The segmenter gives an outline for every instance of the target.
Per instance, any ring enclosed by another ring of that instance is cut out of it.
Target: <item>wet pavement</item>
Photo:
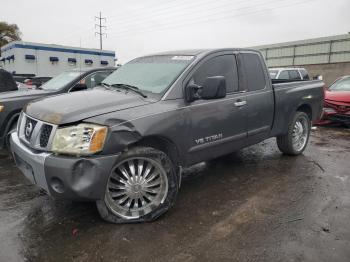
[[[297,157],[289,157],[281,155],[273,138],[264,142],[218,160],[196,166],[187,171],[175,207],[155,222],[146,224],[120,225],[109,224],[100,219],[93,203],[78,203],[54,201],[34,187],[28,184],[14,166],[12,160],[4,155],[0,155],[0,261],[260,261],[350,261],[350,130],[335,128],[318,128],[312,132],[311,142],[304,154]]]

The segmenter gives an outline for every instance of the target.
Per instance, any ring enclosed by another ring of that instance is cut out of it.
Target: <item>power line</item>
[[[106,24],[106,18],[104,17],[102,17],[101,12],[99,12],[99,16],[97,18],[95,15],[95,20],[97,20],[100,22],[97,24],[95,24],[95,28],[98,27],[99,29],[99,31],[94,33],[96,34],[94,35],[99,35],[100,41],[100,47],[101,51],[103,47],[102,44],[102,39],[104,35],[107,37],[107,34],[101,30],[104,29],[102,28],[106,29],[106,27],[107,26],[103,25],[102,24],[103,19]]]
[[[175,20],[168,19],[166,23],[159,25],[160,27],[169,25],[169,24],[173,25],[176,20],[182,17],[185,17],[179,22],[186,22],[195,20],[201,18],[205,18],[209,16],[200,11],[206,11],[209,7],[210,13],[214,10],[220,9],[218,11],[208,14],[212,17],[214,15],[220,15],[224,13],[230,13],[234,11],[238,11],[253,8],[259,6],[264,6],[271,3],[279,3],[288,1],[290,0],[280,0],[260,1],[257,3],[250,5],[242,6],[239,8],[237,8],[237,4],[248,2],[244,0],[243,1],[239,1],[235,3],[236,5],[232,9],[232,3],[225,3],[227,4],[212,6],[214,7],[203,6],[201,1],[199,7],[197,2],[190,10],[195,9],[199,15],[193,15],[193,13],[188,13],[180,12],[179,14],[172,12],[171,13],[175,19]],[[155,19],[153,18],[157,17],[161,18],[169,12],[165,12],[155,16],[153,12],[151,17],[144,17],[141,19],[133,19],[137,27],[137,24],[145,25],[148,29],[150,27],[144,24],[147,22],[151,22],[149,18]],[[118,28],[122,27],[123,22],[125,22],[132,26],[134,25],[125,21],[118,22]],[[131,30],[124,26],[122,31],[119,31],[119,33],[128,32]],[[251,3],[258,0],[254,0],[249,2]],[[191,15],[189,18],[185,16]],[[185,10],[187,8],[181,8]],[[190,7],[189,5],[185,7]],[[147,21],[142,21],[145,20]]]
[[[266,8],[250,12],[243,13],[232,16],[233,15],[229,14],[225,16],[213,17],[205,19],[201,19],[202,17],[197,17],[200,19],[186,21],[185,22],[181,24],[175,25],[173,23],[167,24],[163,24],[163,26],[162,27],[154,28],[149,28],[150,30],[135,31],[131,32],[128,30],[121,31],[116,34],[113,34],[112,37],[123,37],[127,36],[131,34],[140,33],[145,33],[170,29],[177,28],[194,24],[211,22],[212,21],[216,21],[232,19],[243,16],[259,13],[263,11],[268,11],[298,5],[310,2],[316,1],[318,0],[305,0],[303,1],[295,2],[291,4],[288,4],[280,6]],[[224,13],[228,13],[226,11],[228,11],[232,12],[234,10],[226,10],[225,12],[218,13],[216,14],[220,15]],[[285,1],[278,1],[281,2],[287,2]],[[276,2],[274,1],[269,1],[272,2]]]
[[[174,15],[180,12],[180,14],[189,14],[185,12],[190,12],[191,14],[195,14],[201,11],[199,7],[203,7],[210,10],[217,9],[219,7],[223,7],[228,5],[232,6],[232,1],[228,0],[224,5],[218,6],[216,5],[219,3],[212,0],[202,0],[200,3],[196,2],[186,2],[180,5],[178,0],[177,1],[175,6],[168,6],[160,9],[158,8],[147,8],[147,16],[142,17],[145,13],[144,10],[137,10],[133,11],[133,15],[128,14],[125,19],[119,20],[123,17],[119,15],[116,22],[119,25],[127,23],[128,24],[135,22],[135,21],[140,22],[143,20],[148,20],[149,22],[151,17],[153,19],[156,17],[161,17],[168,14]],[[247,1],[245,0],[234,2],[235,6],[240,3],[247,3]],[[112,19],[109,19],[109,21],[116,20],[116,18]],[[137,17],[141,14],[141,18]],[[214,3],[214,6],[209,6]],[[252,0],[255,1],[257,0]]]

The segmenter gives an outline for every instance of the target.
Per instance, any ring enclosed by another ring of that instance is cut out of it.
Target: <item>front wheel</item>
[[[311,122],[308,116],[305,112],[298,112],[294,116],[288,127],[288,132],[284,135],[277,137],[277,143],[279,150],[285,154],[290,155],[298,155],[302,153],[305,149],[307,145],[309,138],[311,126]]]
[[[124,153],[120,156],[108,179],[105,191],[104,199],[97,201],[97,208],[102,218],[109,222],[118,223],[146,222],[154,220],[164,213],[174,204],[178,190],[179,175],[176,171],[172,162],[164,152],[148,147],[135,147]]]

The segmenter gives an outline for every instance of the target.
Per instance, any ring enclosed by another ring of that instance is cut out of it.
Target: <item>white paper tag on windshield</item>
[[[172,60],[183,60],[188,61],[192,59],[194,57],[192,56],[174,56],[173,55]]]

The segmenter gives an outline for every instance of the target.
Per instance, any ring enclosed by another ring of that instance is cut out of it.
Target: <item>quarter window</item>
[[[226,81],[227,93],[238,91],[238,80],[236,60],[234,55],[222,55],[210,59],[200,66],[193,75],[190,81],[195,84],[201,86],[203,85],[207,77],[218,76],[224,76]]]

